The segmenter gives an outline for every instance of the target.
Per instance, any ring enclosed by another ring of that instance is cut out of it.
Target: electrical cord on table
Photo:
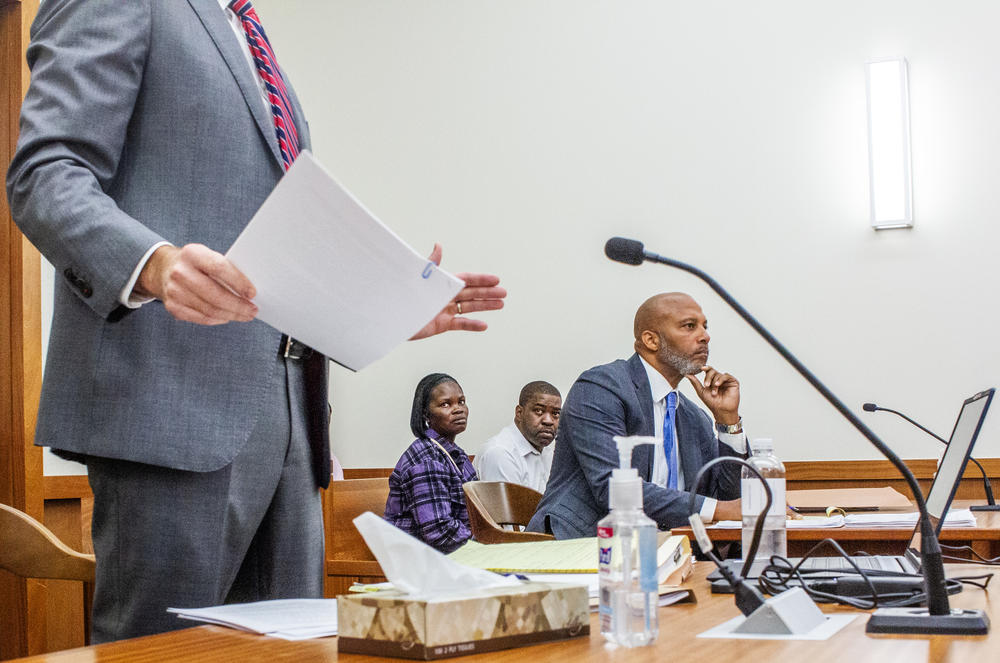
[[[744,459],[728,456],[722,456],[708,462],[700,468],[690,489],[688,509],[689,519],[696,542],[701,550],[716,566],[734,591],[736,605],[744,615],[749,615],[764,603],[765,599],[758,589],[746,582],[746,578],[758,549],[762,534],[766,516],[772,505],[772,493],[770,487],[758,470]],[[766,498],[764,507],[757,517],[749,550],[745,551],[745,561],[741,570],[740,576],[736,576],[714,552],[712,543],[695,507],[697,494],[702,481],[708,470],[714,466],[726,462],[736,463],[748,468],[763,484]]]
[[[942,555],[942,558],[954,561],[958,561],[966,563],[985,565],[1000,565],[1000,557],[990,558],[986,558],[971,547],[967,545],[963,546],[955,546],[940,544],[940,548],[958,552],[967,552],[973,556],[973,559],[961,558],[956,556]]]
[[[757,580],[761,590],[771,594],[776,594],[796,586],[801,587],[815,600],[821,602],[832,602],[867,610],[880,607],[900,607],[918,605],[926,602],[922,575],[871,569],[861,569],[835,540],[825,539],[814,546],[794,565],[787,559],[777,556],[773,556]],[[823,547],[831,547],[853,570],[802,569],[802,563]],[[985,589],[992,575],[947,579],[946,586],[949,595],[961,591],[963,583]],[[837,593],[841,588],[850,590],[851,594]]]

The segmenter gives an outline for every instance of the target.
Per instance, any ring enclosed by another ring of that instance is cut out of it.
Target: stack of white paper
[[[226,626],[289,640],[299,640],[337,635],[337,608],[335,599],[286,599],[192,609],[168,608],[168,612],[176,613],[180,618]]]
[[[463,282],[418,254],[370,212],[320,166],[309,152],[302,152],[227,253],[228,259],[250,279],[257,291],[258,318],[352,370],[359,371],[423,328],[464,286]]]
[[[845,521],[845,527],[888,528],[910,528],[915,527],[919,517],[918,511],[908,513],[865,513],[847,514]],[[945,518],[944,527],[976,527],[975,517],[969,509],[955,509],[949,511]]]
[[[785,522],[788,529],[837,528],[845,526],[845,520],[844,516],[838,515],[829,517],[815,516],[805,516],[800,519],[790,519]],[[710,526],[711,527],[721,529],[738,529],[742,528],[742,521],[731,520],[733,521],[720,521]]]
[[[837,515],[829,517],[806,516],[800,519],[787,521],[787,529],[800,529],[852,527],[859,528],[915,528],[919,516],[918,512],[897,513],[883,512],[867,512],[865,513],[851,513],[846,516]],[[977,525],[975,517],[968,508],[948,510],[943,527],[973,527]],[[719,529],[741,529],[742,521],[720,521],[710,526]]]

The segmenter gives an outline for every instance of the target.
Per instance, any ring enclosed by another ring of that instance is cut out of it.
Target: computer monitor
[[[926,500],[927,509],[937,534],[939,534],[948,510],[956,492],[993,397],[995,389],[991,388],[974,395],[964,401]],[[919,523],[911,538],[910,549],[919,548]]]

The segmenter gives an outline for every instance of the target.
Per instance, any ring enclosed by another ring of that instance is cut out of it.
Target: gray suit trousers
[[[88,471],[94,495],[93,540],[98,563],[93,612],[92,640],[96,643],[189,627],[193,624],[165,611],[169,607],[189,608],[268,599],[322,597],[324,556],[321,502],[311,462],[304,412],[302,362],[290,359],[277,362],[266,404],[247,443],[231,463],[216,471],[200,473],[114,459],[88,457]]]

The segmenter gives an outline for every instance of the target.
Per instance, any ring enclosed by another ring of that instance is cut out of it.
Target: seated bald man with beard
[[[644,512],[664,529],[687,524],[689,495],[686,489],[704,464],[722,455],[745,457],[747,446],[739,413],[740,393],[738,380],[707,365],[710,341],[705,314],[689,294],[667,293],[651,297],[639,307],[634,320],[635,354],[627,360],[619,360],[587,370],[575,381],[562,408],[550,479],[528,530],[551,533],[558,539],[595,536],[597,522],[608,514],[608,480],[619,462],[613,435],[657,436],[659,444],[636,447],[631,462],[643,480]],[[705,521],[740,519],[740,465],[727,463],[712,468],[696,498],[696,507]],[[685,378],[713,417],[676,389]]]

